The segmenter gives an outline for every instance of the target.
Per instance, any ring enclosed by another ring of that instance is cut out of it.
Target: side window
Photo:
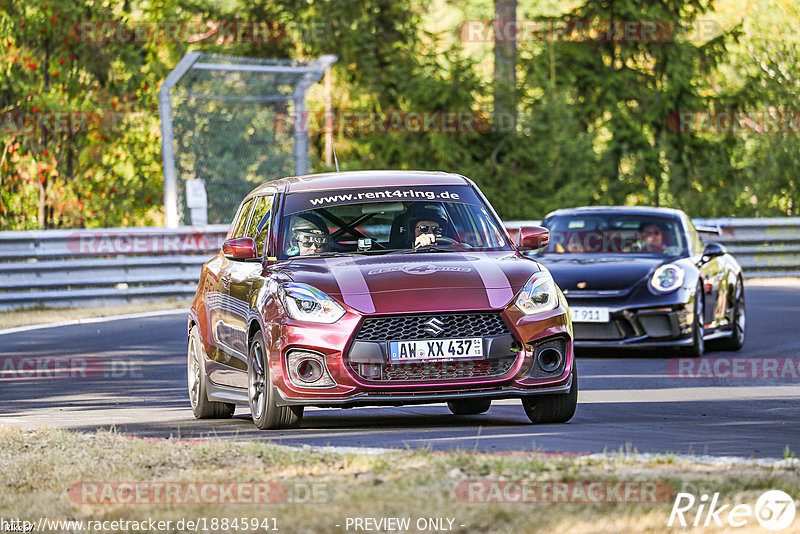
[[[258,198],[250,221],[246,235],[255,239],[256,250],[259,257],[265,253],[264,249],[270,230],[270,223],[272,212],[273,196],[263,196]]]
[[[245,236],[245,231],[248,222],[251,209],[254,203],[252,199],[241,207],[229,231],[227,238],[228,239],[236,238]]]

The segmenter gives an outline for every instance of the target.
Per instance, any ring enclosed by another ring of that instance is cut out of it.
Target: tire
[[[687,357],[697,358],[702,357],[705,352],[704,329],[704,294],[702,282],[699,282],[695,293],[694,314],[694,318],[692,326],[692,344],[682,349],[682,354]]]
[[[732,351],[738,351],[743,347],[745,339],[746,327],[746,314],[744,288],[742,279],[738,278],[734,292],[733,315],[733,328],[729,337],[718,340],[718,345],[721,350]]]
[[[532,423],[537,424],[560,423],[565,423],[571,419],[574,415],[577,407],[578,387],[578,374],[576,362],[573,359],[572,382],[572,386],[567,394],[558,394],[536,395],[528,396],[522,398],[522,404],[526,414]]]
[[[277,406],[276,401],[276,395],[266,359],[266,347],[262,333],[258,330],[251,341],[248,358],[248,400],[251,412],[251,416],[256,427],[261,430],[295,428],[299,427],[303,414],[303,407]]]
[[[194,416],[198,419],[223,419],[232,417],[235,410],[235,404],[229,403],[209,401],[207,393],[207,377],[205,369],[205,351],[202,343],[198,326],[194,325],[191,329],[188,341],[187,368],[187,377],[190,402]]]
[[[466,400],[450,401],[446,404],[454,415],[473,415],[482,414],[489,410],[491,406],[491,399],[464,399]]]

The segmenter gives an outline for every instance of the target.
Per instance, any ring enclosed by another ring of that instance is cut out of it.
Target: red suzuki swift
[[[530,421],[537,423],[566,422],[575,414],[578,384],[572,341],[572,325],[564,297],[543,265],[519,252],[545,246],[550,236],[544,227],[525,227],[512,240],[489,203],[471,180],[456,174],[400,171],[363,171],[291,177],[263,184],[246,197],[239,208],[220,253],[204,265],[189,317],[188,362],[189,397],[196,418],[230,418],[237,404],[248,405],[255,425],[261,429],[297,427],[306,407],[392,406],[444,402],[456,416],[487,412],[493,399],[519,398]]]

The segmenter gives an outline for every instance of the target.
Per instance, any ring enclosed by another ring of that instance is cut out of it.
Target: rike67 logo
[[[794,520],[796,512],[796,505],[791,496],[781,490],[770,490],[761,495],[753,507],[749,504],[720,504],[718,491],[712,495],[702,494],[699,499],[690,493],[678,493],[675,500],[667,525],[671,527],[706,527],[710,526],[723,527],[742,527],[748,525],[752,525],[754,520],[763,527],[772,531],[780,531],[790,526]]]

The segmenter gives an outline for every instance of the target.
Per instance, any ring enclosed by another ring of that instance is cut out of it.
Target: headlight
[[[517,307],[527,315],[551,310],[557,307],[558,303],[558,293],[555,282],[549,272],[543,271],[533,275],[522,289],[516,299],[515,303]]]
[[[304,321],[329,324],[337,321],[345,314],[345,310],[339,303],[323,292],[309,285],[300,283],[289,283],[281,285],[280,296],[289,316],[293,319]]]
[[[650,282],[653,289],[660,293],[668,293],[674,291],[683,285],[685,272],[680,266],[673,264],[667,264],[659,267],[654,273]]]

